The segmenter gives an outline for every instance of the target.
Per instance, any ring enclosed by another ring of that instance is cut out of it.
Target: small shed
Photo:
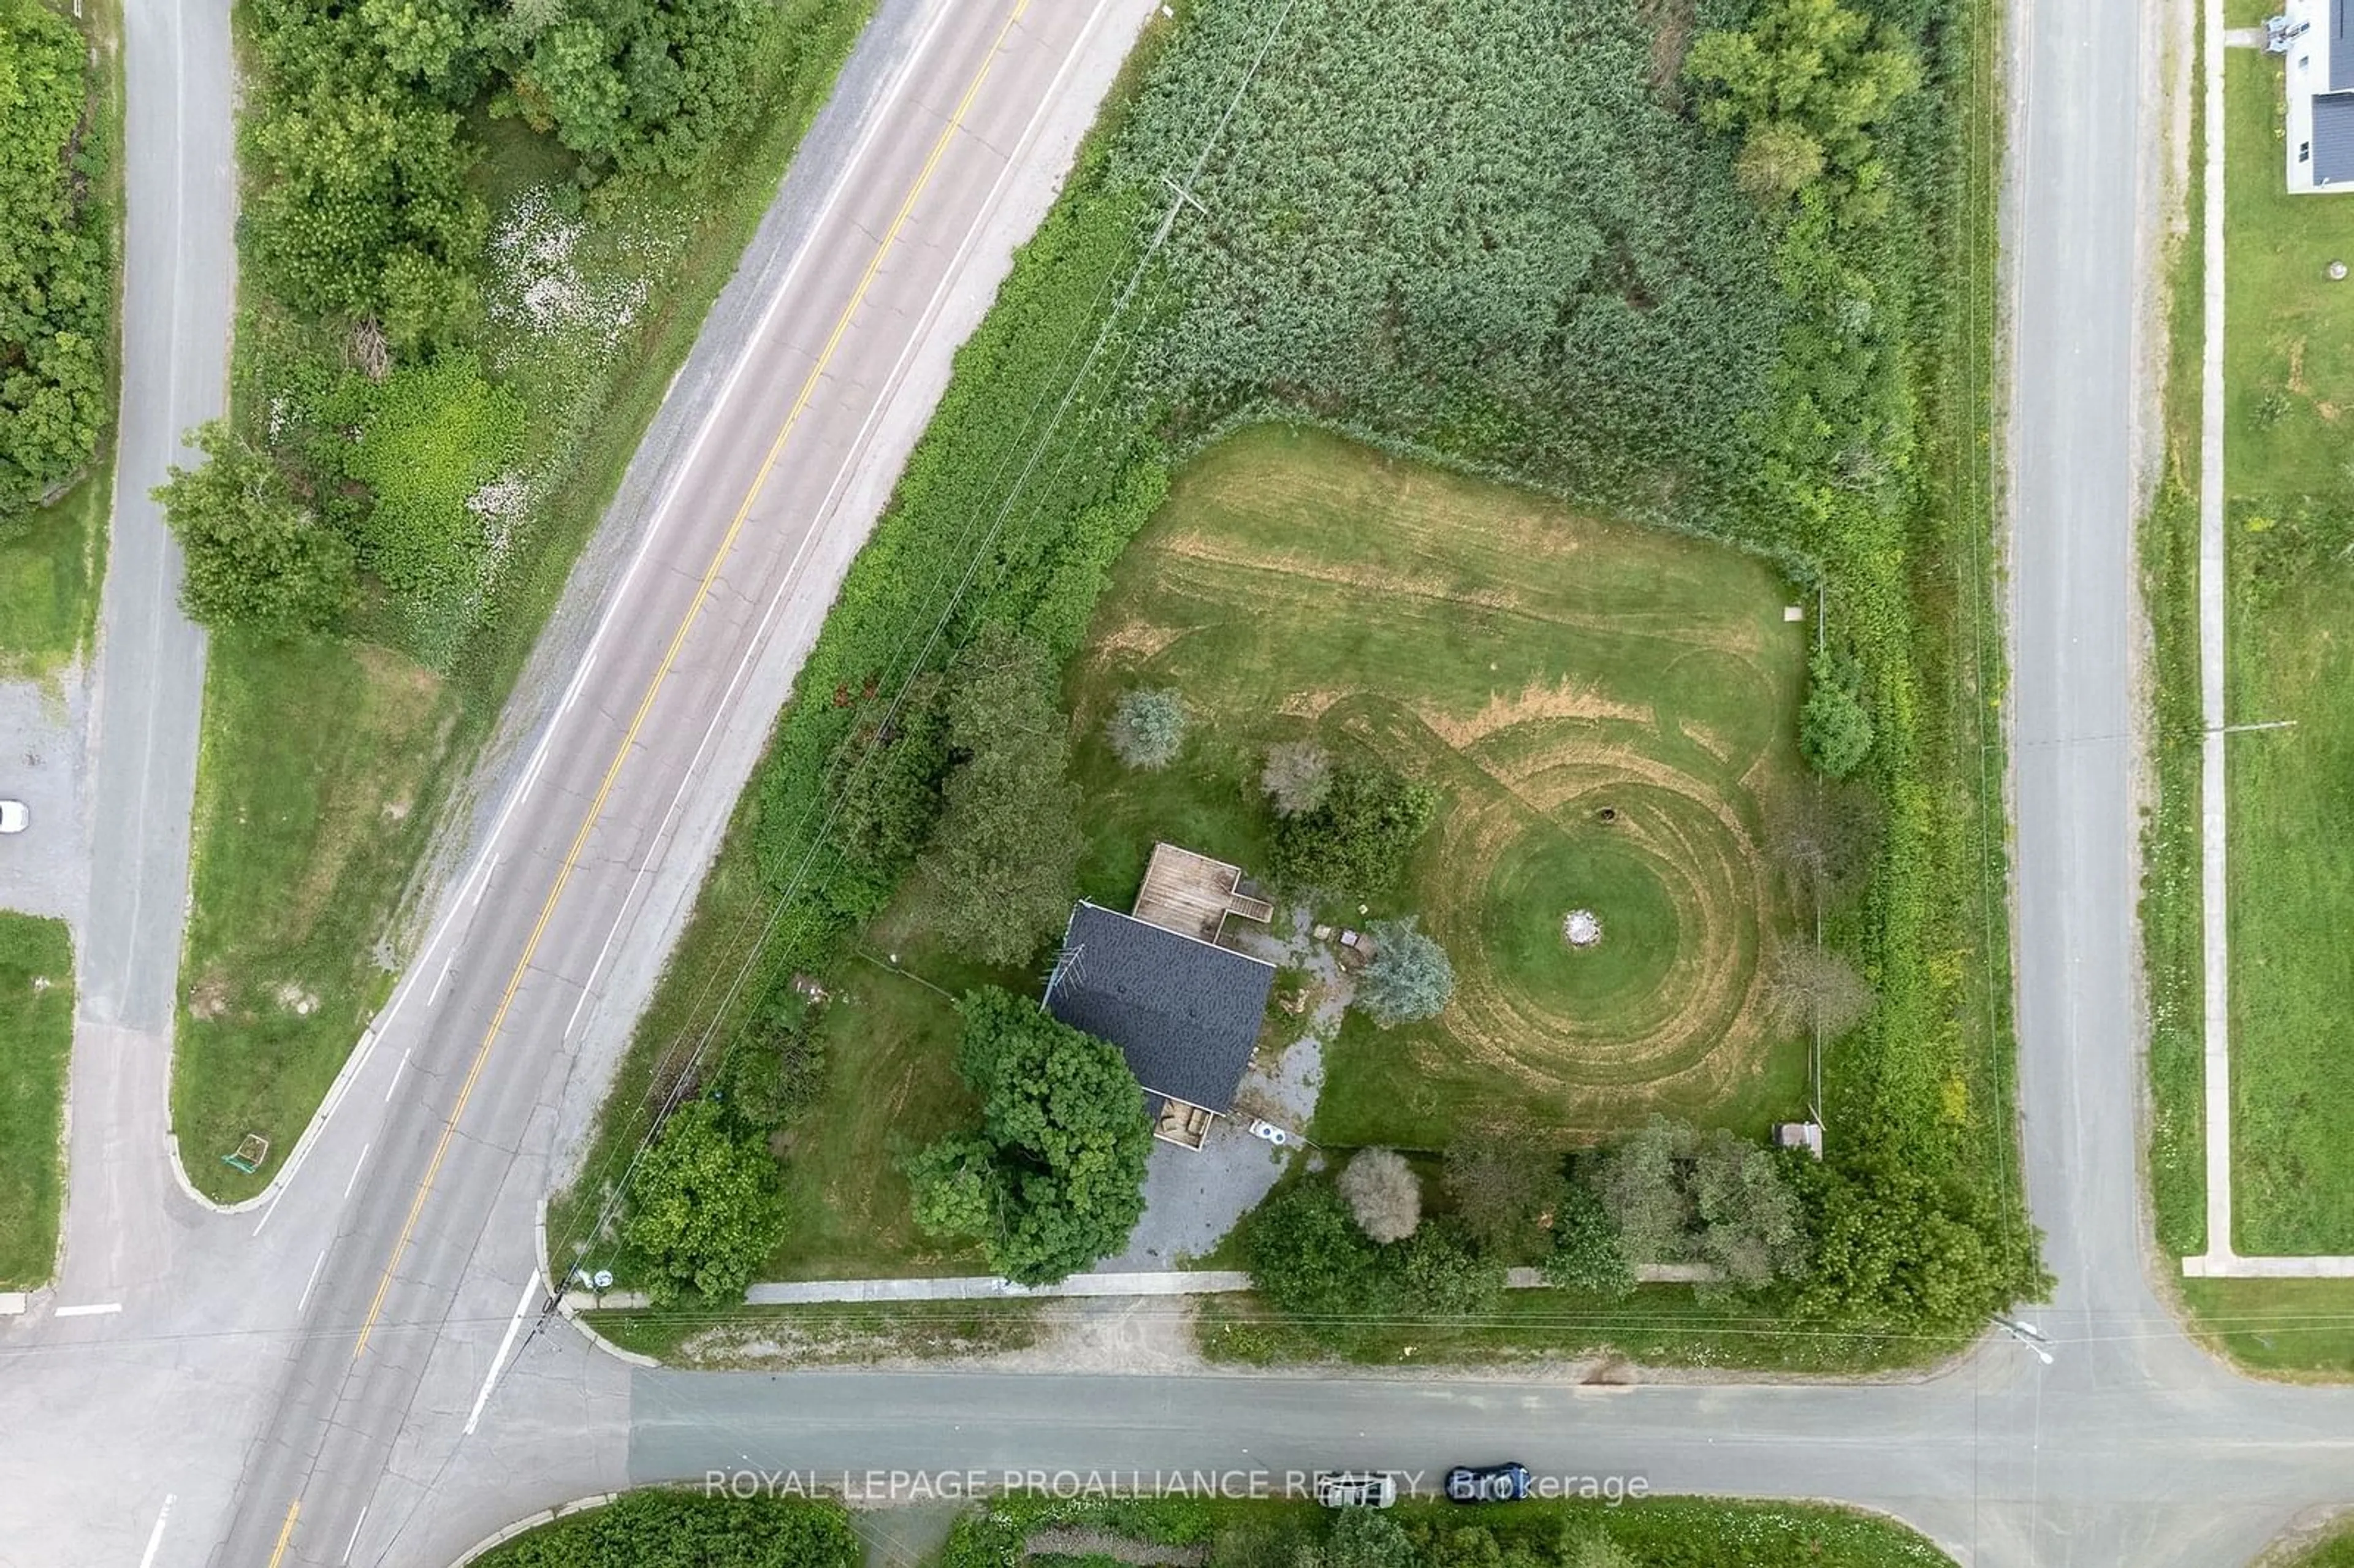
[[[1823,1128],[1816,1121],[1778,1123],[1773,1128],[1773,1140],[1775,1147],[1782,1149],[1803,1149],[1818,1160],[1823,1159]]]

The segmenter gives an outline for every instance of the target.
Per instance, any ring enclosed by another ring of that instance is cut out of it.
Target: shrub
[[[1078,791],[1066,777],[1067,737],[1051,669],[1037,643],[998,623],[986,627],[959,662],[949,690],[948,742],[957,761],[945,784],[943,810],[922,860],[928,919],[942,938],[981,962],[1002,965],[1025,960],[1068,916],[1083,842],[1077,821]]]
[[[323,630],[334,623],[352,599],[355,575],[352,549],[340,536],[322,526],[293,498],[285,477],[272,460],[216,420],[196,431],[195,440],[208,461],[195,470],[172,467],[168,482],[154,493],[185,554],[181,601],[191,618],[216,629],[235,626],[278,633]]]
[[[1387,888],[1401,875],[1407,859],[1434,820],[1438,799],[1436,791],[1384,769],[1350,767],[1334,769],[1325,797],[1312,808],[1278,819],[1272,863],[1277,875],[1290,885],[1320,889],[1336,895],[1362,898]]]
[[[1255,1288],[1274,1306],[1296,1317],[1311,1319],[1375,1315],[1392,1308],[1397,1300],[1396,1282],[1381,1267],[1379,1248],[1358,1224],[1348,1204],[1330,1181],[1311,1179],[1278,1192],[1246,1218],[1240,1228],[1240,1248]]]
[[[1433,938],[1416,930],[1415,917],[1374,922],[1369,928],[1373,954],[1356,980],[1352,1001],[1384,1029],[1437,1016],[1450,1001],[1454,981],[1451,963],[1442,947]]]
[[[911,682],[895,717],[885,712],[864,718],[843,736],[826,768],[822,790],[833,805],[832,838],[846,874],[834,893],[849,916],[863,919],[879,910],[928,842],[943,806],[941,785],[951,762],[944,680],[929,671]]]
[[[799,998],[789,994],[770,999],[754,1012],[734,1033],[719,1074],[716,1097],[729,1114],[748,1131],[764,1133],[789,1123],[814,1099],[822,1084],[823,1051],[811,1031]]]
[[[1583,1183],[1566,1186],[1554,1215],[1553,1248],[1541,1264],[1547,1284],[1620,1300],[1633,1293],[1637,1281],[1622,1245],[1618,1227],[1599,1198]]]
[[[657,1305],[667,1304],[687,1292],[712,1301],[738,1300],[757,1268],[781,1239],[785,1224],[784,1206],[776,1186],[776,1166],[758,1144],[731,1132],[717,1103],[699,1099],[680,1109],[666,1124],[631,1182],[631,1214],[623,1239],[653,1266],[648,1290]]]
[[[1276,744],[1267,750],[1260,781],[1278,815],[1288,818],[1313,810],[1324,801],[1331,789],[1331,757],[1322,746],[1312,740],[1294,740]]]
[[[1186,728],[1186,715],[1181,694],[1172,689],[1135,689],[1123,694],[1106,727],[1107,740],[1115,756],[1129,768],[1157,771],[1173,761],[1182,748]]]
[[[1499,1307],[1506,1284],[1506,1269],[1501,1260],[1481,1251],[1458,1227],[1442,1221],[1421,1226],[1416,1233],[1386,1250],[1399,1274],[1405,1305],[1414,1314],[1435,1318],[1468,1318],[1491,1314]]]
[[[1420,1223],[1420,1188],[1418,1180],[1402,1155],[1386,1149],[1366,1149],[1355,1154],[1341,1175],[1337,1186],[1361,1228],[1376,1243],[1394,1243],[1414,1234]]]
[[[982,1100],[983,1128],[937,1141],[907,1162],[918,1223],[930,1234],[973,1235],[985,1243],[993,1268],[1020,1284],[1039,1284],[1059,1279],[1122,1247],[1142,1210],[1142,1186],[1150,1141],[1140,1090],[1116,1047],[1059,1022],[1034,1003],[987,987],[965,997],[959,1071]]]
[[[1834,779],[1845,778],[1861,762],[1872,745],[1872,727],[1850,680],[1840,673],[1827,655],[1818,654],[1810,663],[1808,690],[1800,713],[1800,749],[1807,758],[1822,775]]]
[[[856,1568],[865,1552],[846,1511],[835,1502],[785,1498],[734,1499],[666,1490],[642,1490],[625,1494],[605,1507],[567,1516],[498,1546],[479,1560],[479,1568]]]
[[[1827,782],[1819,779],[1776,793],[1766,803],[1764,830],[1766,847],[1779,863],[1794,896],[1809,908],[1824,913],[1845,904],[1861,892],[1884,842],[1884,813],[1879,797],[1859,781]]]
[[[1365,1508],[1337,1510],[1323,1542],[1300,1548],[1294,1568],[1418,1568],[1423,1559],[1404,1526],[1388,1514]]]

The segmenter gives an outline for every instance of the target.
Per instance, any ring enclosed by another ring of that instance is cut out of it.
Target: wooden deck
[[[1131,915],[1137,919],[1207,942],[1216,943],[1225,917],[1231,914],[1263,924],[1272,919],[1273,906],[1269,902],[1239,893],[1240,868],[1165,842],[1156,844]]]

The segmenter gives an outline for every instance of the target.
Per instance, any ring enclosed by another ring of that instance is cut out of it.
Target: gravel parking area
[[[0,798],[22,800],[30,818],[27,831],[0,839],[0,906],[33,915],[63,918],[80,931],[89,885],[87,815],[85,810],[87,689],[82,672],[76,667],[55,683],[0,681]]]

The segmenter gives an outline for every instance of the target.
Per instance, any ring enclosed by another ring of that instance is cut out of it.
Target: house
[[[1256,1047],[1276,973],[1273,964],[1220,945],[1225,920],[1234,916],[1264,923],[1273,906],[1246,889],[1238,868],[1163,843],[1155,851],[1132,913],[1124,914],[1084,901],[1074,907],[1043,1003],[1054,1018],[1118,1046],[1143,1089],[1155,1136],[1187,1148],[1200,1149],[1214,1118],[1228,1114]]]
[[[2287,189],[2294,194],[2354,190],[2354,0],[2290,0],[2284,12],[2265,22],[2266,49],[2285,57],[2286,100],[2285,151]]]

